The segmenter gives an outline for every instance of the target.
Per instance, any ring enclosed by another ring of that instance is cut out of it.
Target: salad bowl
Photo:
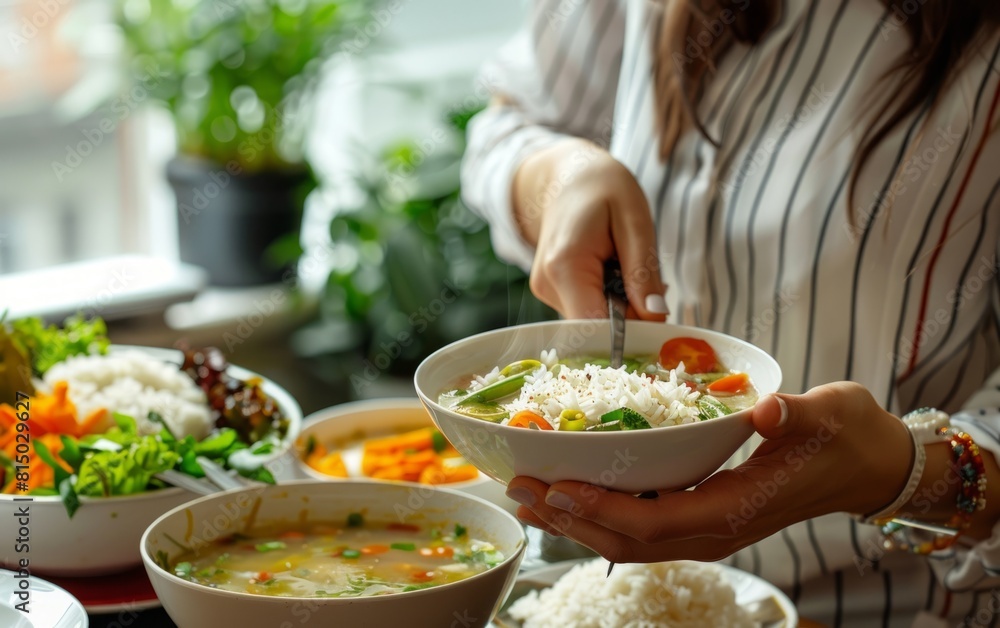
[[[146,528],[163,513],[199,496],[184,489],[169,486],[152,490],[139,489],[133,494],[91,497],[81,495],[77,499],[79,505],[71,514],[63,497],[56,495],[36,495],[18,492],[0,495],[0,519],[10,523],[11,539],[0,548],[0,566],[15,570],[26,560],[31,572],[43,575],[70,577],[105,575],[125,571],[142,563],[138,548],[139,540]],[[228,364],[225,373],[244,382],[256,377],[261,391],[277,405],[287,422],[287,430],[279,444],[257,460],[276,474],[281,472],[274,465],[286,464],[282,456],[290,447],[301,427],[302,417],[300,408],[292,396],[274,382],[240,367]],[[126,351],[136,351],[167,363],[180,366],[183,356],[181,351],[149,347],[111,346],[109,355]]]

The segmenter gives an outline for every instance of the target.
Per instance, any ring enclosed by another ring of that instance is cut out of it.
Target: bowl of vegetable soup
[[[643,321],[627,321],[624,362],[619,368],[610,367],[610,329],[608,320],[572,320],[517,326],[476,335],[442,348],[423,361],[414,375],[417,392],[438,428],[463,457],[487,475],[506,485],[515,476],[530,476],[549,483],[568,480],[585,482],[624,492],[685,489],[698,484],[721,467],[754,434],[750,413],[759,397],[778,391],[782,373],[775,360],[757,346],[715,331]]]
[[[292,626],[307,622],[311,625],[390,626],[405,620],[407,626],[487,626],[510,592],[527,542],[521,524],[508,512],[478,497],[437,487],[362,480],[323,482],[303,480],[216,494],[183,505],[158,518],[143,535],[140,546],[145,567],[160,601],[174,622],[187,628],[214,628],[221,625]]]

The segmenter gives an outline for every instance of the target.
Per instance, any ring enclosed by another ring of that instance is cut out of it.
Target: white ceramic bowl
[[[12,534],[19,526],[12,525],[21,508],[28,508],[29,553],[17,552],[13,541],[0,545],[0,566],[16,570],[20,558],[28,556],[32,573],[57,576],[95,576],[125,571],[142,563],[137,544],[145,529],[165,512],[198,496],[188,491],[173,487],[134,495],[105,498],[81,498],[81,506],[71,520],[59,497],[36,496],[29,502],[17,501],[17,495],[0,495],[0,520],[9,523]],[[276,459],[291,446],[302,425],[301,409],[289,393],[272,381],[262,378],[262,390],[276,402],[289,421],[289,429],[282,448],[278,448],[270,458]],[[180,364],[181,352],[167,349],[140,347],[114,347],[114,349],[139,349],[163,360]],[[230,365],[228,372],[239,379],[261,376],[242,368]]]
[[[399,398],[394,399],[377,399],[353,402],[330,407],[307,416],[303,421],[303,427],[293,448],[299,477],[336,482],[345,480],[327,475],[312,468],[303,460],[305,443],[311,435],[319,444],[341,446],[364,439],[390,435],[433,426],[432,418],[418,398]],[[440,485],[442,487],[460,491],[483,498],[502,507],[510,512],[515,512],[517,504],[505,496],[505,486],[481,472],[479,477],[473,480]]]
[[[565,480],[586,482],[625,492],[684,489],[696,485],[717,470],[753,433],[749,409],[711,420],[678,426],[631,431],[594,433],[530,430],[499,425],[455,413],[436,402],[440,394],[469,382],[470,374],[482,374],[520,359],[537,358],[543,349],[557,348],[560,358],[583,354],[608,356],[610,348],[610,329],[608,320],[578,320],[549,322],[507,328],[473,336],[442,348],[422,362],[415,374],[416,391],[441,431],[468,460],[489,476],[506,485],[514,476],[530,476],[549,483]],[[778,364],[762,350],[746,342],[709,330],[649,322],[627,321],[625,354],[656,354],[666,340],[677,337],[693,337],[708,341],[725,367],[748,373],[761,396],[777,391],[782,380]]]
[[[16,571],[0,570],[0,627],[9,628],[88,628],[89,618],[83,605],[71,594],[65,590],[24,570]]]
[[[186,628],[217,628],[221,626],[348,626],[355,628],[405,625],[411,627],[486,626],[501,606],[514,583],[526,542],[523,528],[515,518],[492,503],[455,491],[423,486],[359,480],[339,482],[296,481],[280,485],[234,491],[204,497],[173,510],[156,520],[141,539],[142,559],[157,595],[173,621]],[[315,521],[320,522],[341,521],[362,507],[369,521],[406,521],[426,524],[462,522],[473,537],[491,542],[507,557],[500,565],[465,580],[411,592],[362,598],[300,598],[263,596],[220,590],[186,581],[161,568],[154,559],[161,550],[173,559],[180,551],[172,538],[193,547],[231,533],[246,531],[250,519],[261,525]]]

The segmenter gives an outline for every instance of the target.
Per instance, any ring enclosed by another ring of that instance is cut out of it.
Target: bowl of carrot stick
[[[364,479],[413,484],[418,494],[421,486],[449,488],[484,498],[513,512],[517,506],[505,496],[503,486],[479,471],[460,454],[435,427],[429,414],[416,398],[391,398],[352,402],[321,410],[306,417],[293,449],[301,476],[326,481]]]

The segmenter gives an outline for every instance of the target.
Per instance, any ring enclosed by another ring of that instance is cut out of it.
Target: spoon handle
[[[608,301],[609,315],[611,326],[611,348],[610,367],[619,368],[623,363],[626,312],[628,303],[620,264],[616,258],[605,261],[604,272],[604,292]]]
[[[654,490],[646,491],[638,495],[638,499],[654,499],[658,497],[658,492]],[[611,575],[614,565],[615,567],[615,562],[610,562],[606,576],[607,578]]]

